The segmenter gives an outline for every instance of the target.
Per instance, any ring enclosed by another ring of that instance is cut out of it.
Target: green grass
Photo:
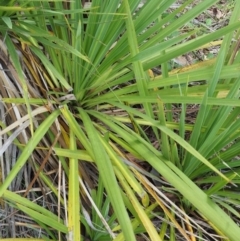
[[[2,223],[10,222],[13,230],[1,233],[3,239],[11,238],[33,240],[112,240],[116,241],[151,240],[208,240],[216,234],[219,240],[238,241],[240,235],[239,222],[239,198],[237,193],[240,173],[238,156],[240,124],[239,119],[239,55],[238,50],[240,2],[231,2],[231,16],[228,24],[209,34],[203,25],[193,30],[184,28],[193,19],[218,2],[217,0],[201,1],[195,6],[193,0],[186,1],[179,8],[171,9],[174,0],[148,0],[139,11],[140,0],[108,1],[93,0],[90,8],[84,9],[80,1],[63,2],[59,1],[0,1],[0,17],[1,49],[0,64],[4,71],[0,71],[1,115],[1,132],[2,142],[1,161],[2,179],[0,189],[4,212]],[[218,55],[212,59],[169,71],[168,66],[176,57],[217,44],[221,45]],[[13,145],[17,147],[19,154],[12,152],[12,157],[16,156],[16,163],[11,156]],[[160,75],[153,74],[154,67],[161,71]],[[8,216],[9,210],[15,213],[14,217]],[[198,107],[189,115],[192,106]]]

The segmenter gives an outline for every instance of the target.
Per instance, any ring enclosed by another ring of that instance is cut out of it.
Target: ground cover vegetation
[[[1,199],[0,230],[1,240],[89,240],[93,241],[176,240],[221,240],[238,241],[240,236],[239,194],[240,170],[239,151],[240,145],[239,94],[240,80],[239,27],[240,1],[153,0],[149,1],[131,0],[93,0],[84,7],[81,1],[56,1],[0,0],[0,95],[1,176],[0,195]],[[216,14],[202,21],[199,16],[208,14],[210,10]],[[207,58],[197,59],[196,54],[207,50]],[[221,11],[224,7],[229,17],[221,21]],[[184,68],[181,61],[184,56],[191,59]],[[213,22],[218,26],[212,30]]]

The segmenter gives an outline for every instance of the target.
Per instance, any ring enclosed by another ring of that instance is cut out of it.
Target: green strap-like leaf
[[[2,196],[4,192],[8,187],[21,169],[32,154],[35,148],[39,142],[43,137],[60,113],[59,109],[56,111],[52,112],[37,129],[34,133],[32,137],[29,141],[26,146],[23,150],[19,158],[8,175],[7,176],[5,180],[0,187],[0,197]]]

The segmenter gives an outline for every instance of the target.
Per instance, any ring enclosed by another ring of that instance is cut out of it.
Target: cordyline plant
[[[176,0],[154,0],[143,2],[139,0],[92,0],[91,5],[83,7],[81,1],[14,1],[1,0],[0,5],[0,40],[1,146],[0,150],[2,175],[0,188],[1,206],[1,238],[37,240],[121,240],[131,241],[138,240],[223,240],[238,241],[240,236],[239,219],[239,200],[238,188],[240,168],[239,154],[240,112],[239,91],[240,83],[239,24],[240,0],[236,2],[228,25],[210,34],[202,34],[201,28],[191,31],[181,30],[184,25],[217,2],[216,0],[200,1],[195,6],[192,0],[186,1],[173,11],[168,11]],[[168,72],[168,63],[175,58],[194,50],[212,46],[220,38],[221,48],[216,58],[181,69]],[[193,105],[197,107],[194,124],[188,122],[188,109]],[[155,76],[152,69],[158,67],[161,75]],[[181,110],[179,117],[173,111],[177,108]]]

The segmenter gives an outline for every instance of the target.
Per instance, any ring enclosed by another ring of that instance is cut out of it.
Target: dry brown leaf
[[[213,8],[213,15],[218,19],[222,18],[223,17],[223,13],[218,9],[217,8]]]

